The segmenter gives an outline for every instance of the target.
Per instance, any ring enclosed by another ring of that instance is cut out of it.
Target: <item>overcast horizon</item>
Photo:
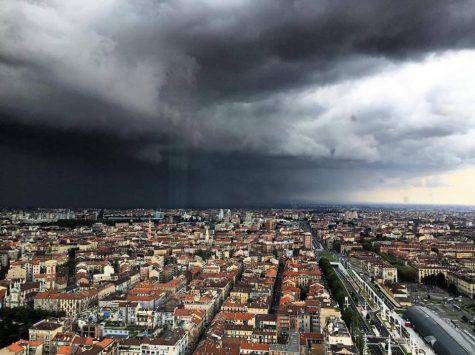
[[[390,204],[475,205],[475,1],[418,0],[306,1],[174,0],[40,1],[4,0],[0,15],[0,206],[189,207],[212,206],[269,206],[282,204],[355,203]]]

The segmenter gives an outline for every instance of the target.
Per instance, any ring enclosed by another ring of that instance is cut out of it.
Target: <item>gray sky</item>
[[[450,203],[475,204],[473,192],[475,145],[475,2],[438,0],[360,1],[199,1],[105,0],[37,1],[4,0],[0,14],[0,173],[0,191],[4,205],[191,206],[220,205],[261,205],[290,202],[348,201]]]

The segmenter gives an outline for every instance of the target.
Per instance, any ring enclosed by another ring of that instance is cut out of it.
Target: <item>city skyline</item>
[[[475,352],[475,303],[474,240],[475,210],[461,209],[353,206],[347,207],[333,205],[320,208],[219,209],[0,209],[0,353],[15,355],[87,355],[192,355],[228,354],[291,355],[400,355],[409,353],[425,355],[469,355]]]

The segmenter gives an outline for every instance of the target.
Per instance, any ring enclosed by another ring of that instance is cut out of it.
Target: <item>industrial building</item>
[[[453,326],[441,319],[436,313],[425,307],[419,306],[415,306],[408,308],[404,314],[405,318],[411,322],[412,326],[424,339],[433,349],[437,354],[450,355],[468,355],[475,354],[475,343],[469,338],[463,334],[460,330],[456,330]]]

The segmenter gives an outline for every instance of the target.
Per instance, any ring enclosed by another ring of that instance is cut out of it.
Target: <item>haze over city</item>
[[[351,202],[475,205],[475,89],[475,5],[473,1],[303,1],[119,1],[30,1],[4,0],[0,12],[0,200],[3,206],[90,206],[101,207],[162,206],[261,206],[292,203]]]

